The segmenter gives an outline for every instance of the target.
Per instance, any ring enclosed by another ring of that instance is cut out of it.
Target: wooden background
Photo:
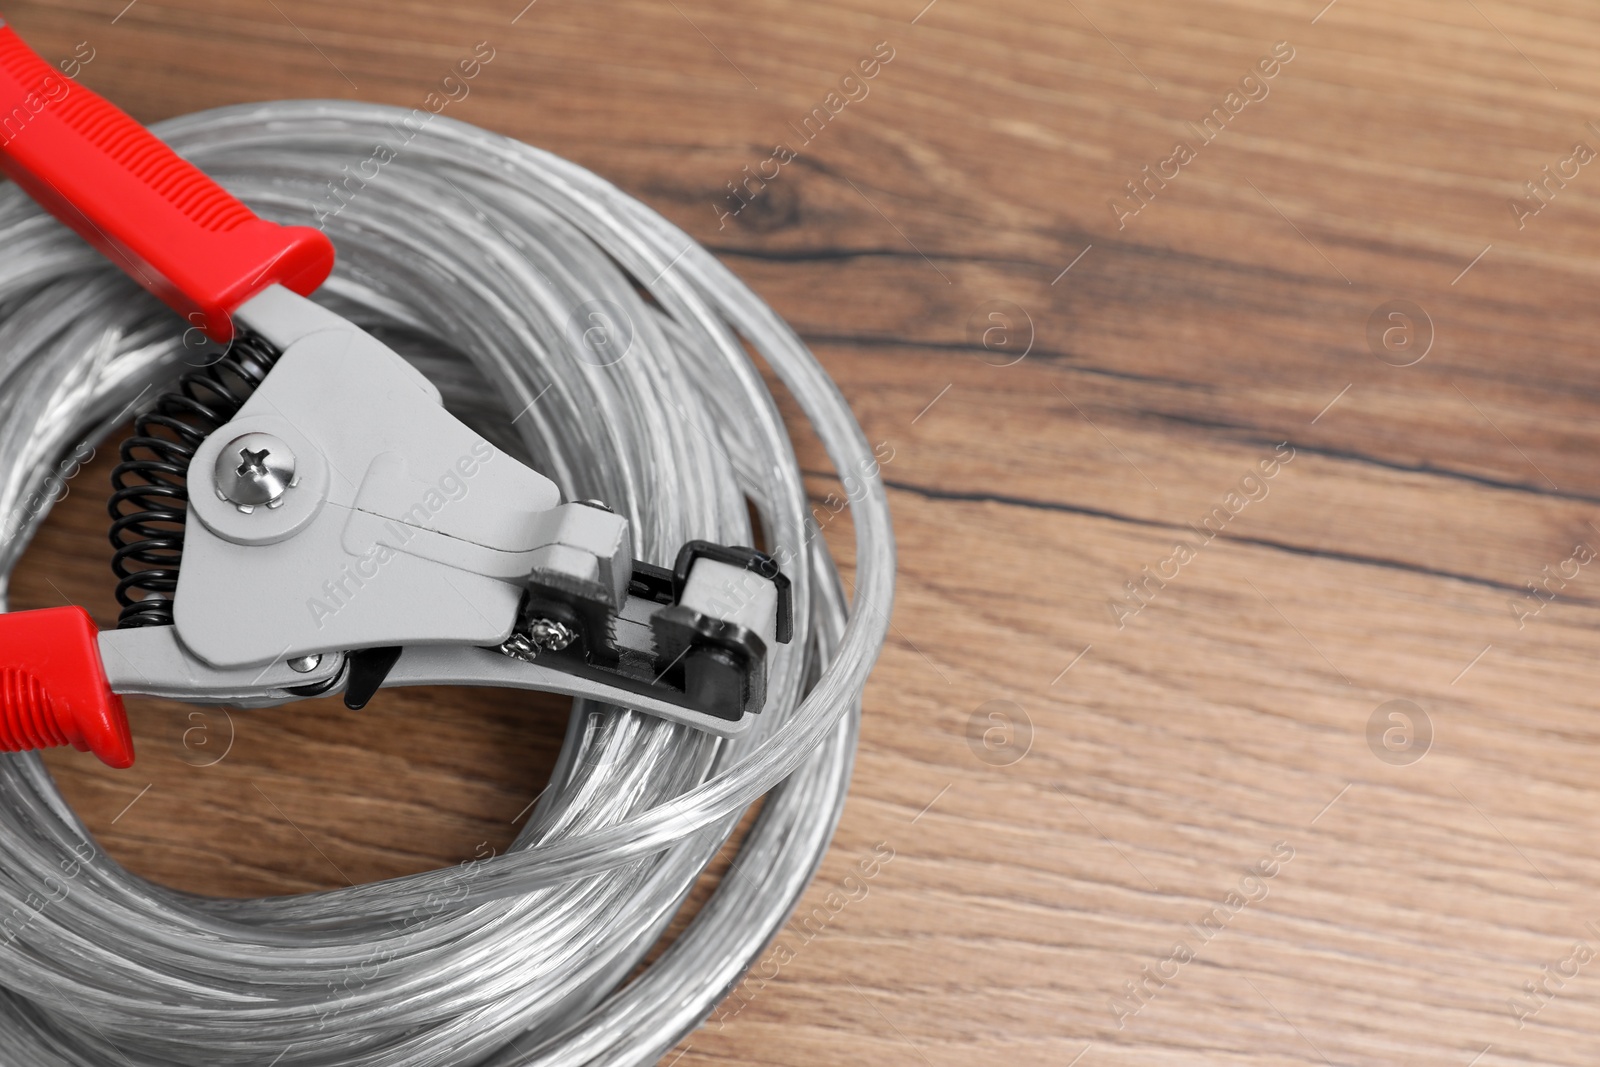
[[[48,57],[94,48],[82,79],[146,121],[220,104],[305,95],[415,105],[481,39],[497,53],[453,115],[549,148],[613,179],[707,243],[805,336],[848,394],[872,441],[883,441],[903,560],[895,628],[869,692],[851,805],[805,907],[817,906],[882,841],[895,859],[764,987],[684,1042],[668,1062],[948,1064],[1587,1064],[1600,1062],[1599,664],[1600,430],[1600,167],[1581,163],[1600,146],[1600,13],[1589,0],[1084,0],[780,2],[151,0],[10,1],[5,14]],[[133,706],[140,764],[117,774],[69,752],[49,759],[69,797],[118,857],[145,874],[191,890],[248,895],[338,886],[454,862],[508,842],[556,756],[561,703],[530,717],[521,698],[468,692],[387,694],[360,716],[324,704],[228,717],[147,701]],[[17,573],[15,607],[82,601],[110,618],[101,461],[80,477]],[[756,165],[881,41],[894,59],[738,217],[719,220],[728,182]],[[1210,144],[1192,129],[1281,41],[1294,55]],[[1195,156],[1122,223],[1110,202],[1183,140]],[[1168,575],[1131,618],[1112,609],[1145,566]],[[1221,505],[1221,534],[1203,543],[1190,529]]]

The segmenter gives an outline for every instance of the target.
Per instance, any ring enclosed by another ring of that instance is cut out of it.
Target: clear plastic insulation
[[[311,100],[219,109],[158,124],[156,132],[267,218],[325,227],[340,252],[335,275],[315,298],[384,339],[438,382],[451,409],[489,438],[553,478],[569,499],[602,499],[632,520],[637,556],[662,565],[689,538],[754,544],[749,511],[794,584],[795,642],[773,649],[769,702],[750,733],[731,743],[631,712],[577,703],[553,778],[511,850],[477,862],[342,890],[253,900],[210,899],[170,890],[122,870],[89,835],[34,754],[0,756],[0,1064],[261,1067],[651,1063],[703,1020],[783,925],[826,852],[849,785],[863,688],[886,635],[894,577],[893,531],[874,453],[839,391],[791,328],[683,231],[589,171],[525,144],[439,116],[414,133],[398,109]],[[59,463],[83,441],[98,441],[207,353],[190,330],[15,189],[0,188],[0,581],[0,609],[12,568],[48,509],[33,504]],[[849,475],[857,564],[849,592],[809,514],[801,469],[760,363],[784,385],[842,476]],[[647,969],[639,966],[750,806],[766,797],[728,876],[682,934]]]

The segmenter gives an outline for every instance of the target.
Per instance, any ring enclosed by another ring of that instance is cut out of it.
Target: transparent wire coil
[[[773,650],[768,704],[749,734],[728,743],[648,716],[576,702],[553,778],[515,844],[502,856],[349,889],[255,900],[221,900],[172,891],[124,871],[93,841],[35,755],[0,755],[0,1065],[265,1065],[600,1064],[652,1062],[703,1020],[782,926],[825,854],[848,789],[863,687],[886,635],[894,575],[893,532],[873,453],[842,396],[797,336],[741,282],[677,227],[588,171],[524,144],[439,116],[418,129],[412,112],[372,105],[302,101],[219,109],[161,123],[155,131],[267,218],[325,227],[340,251],[339,267],[316,299],[382,337],[438,383],[452,412],[554,480],[568,499],[602,499],[631,520],[638,557],[664,565],[688,538],[753,544],[749,506],[795,587],[795,642]],[[136,397],[161,390],[195,362],[194,334],[10,185],[0,189],[0,609],[16,561],[48,509],[30,506],[65,455],[121,425]],[[850,595],[808,513],[801,469],[753,351],[798,403],[838,471],[852,475],[857,561]],[[749,807],[765,796],[727,877],[680,935],[647,968],[638,968]]]

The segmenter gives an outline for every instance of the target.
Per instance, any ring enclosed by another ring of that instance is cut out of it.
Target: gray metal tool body
[[[188,515],[171,625],[108,630],[98,637],[106,672],[115,692],[258,708],[340,691],[357,708],[380,686],[455,684],[543,690],[620,705],[729,737],[745,730],[765,700],[766,655],[791,629],[787,581],[768,557],[751,550],[691,542],[671,572],[634,561],[628,522],[593,502],[563,503],[557,485],[499,450],[445,410],[438,389],[394,352],[352,323],[276,285],[242,305],[234,319],[282,355],[232,420],[205,439],[188,467]]]

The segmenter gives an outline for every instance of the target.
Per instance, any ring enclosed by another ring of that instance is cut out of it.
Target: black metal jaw
[[[768,644],[754,628],[698,610],[682,603],[695,562],[704,559],[735,566],[773,584],[776,594],[775,636],[781,644],[792,640],[793,617],[791,585],[771,557],[755,549],[695,540],[684,545],[672,570],[634,560],[626,603],[615,613],[601,593],[531,584],[521,611],[518,633],[529,634],[542,623],[558,623],[574,636],[569,643],[536,652],[538,663],[640,694],[681,703],[717,718],[734,721],[759,712],[766,702]]]

